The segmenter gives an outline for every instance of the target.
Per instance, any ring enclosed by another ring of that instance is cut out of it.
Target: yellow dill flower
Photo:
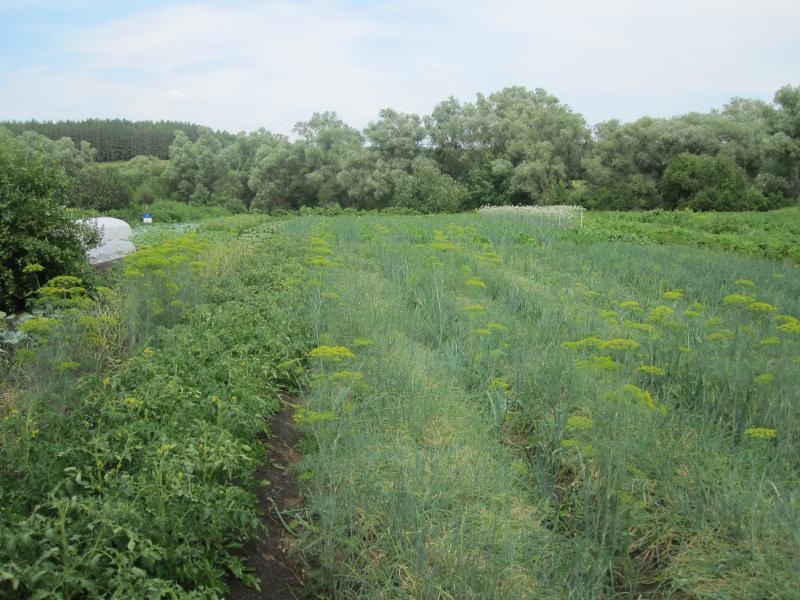
[[[447,251],[454,250],[456,247],[452,242],[448,241],[435,241],[430,244],[432,248],[436,250]]]
[[[674,310],[670,307],[661,305],[655,307],[651,310],[647,319],[653,322],[660,322],[666,320],[669,316],[673,314]]]
[[[600,297],[601,294],[599,292],[592,290],[587,290],[582,293],[583,298],[596,298]]]
[[[312,236],[309,240],[309,244],[313,247],[322,247],[329,248],[331,247],[331,243],[321,237],[317,236]]]
[[[683,314],[686,316],[691,317],[695,317],[700,316],[701,313],[694,310],[692,310],[686,309]]]
[[[704,325],[707,328],[711,328],[716,327],[722,324],[723,324],[724,320],[720,317],[719,316],[715,316],[706,321]]]
[[[111,381],[109,377],[105,377],[102,381],[102,385],[106,386],[110,386],[111,385]]]
[[[312,257],[307,260],[307,263],[311,266],[324,267],[333,265],[332,261],[324,257]]]
[[[564,439],[561,443],[561,447],[565,449],[574,448],[572,447],[577,447],[578,443],[578,441],[574,439]]]
[[[158,452],[160,454],[165,454],[171,450],[174,446],[173,444],[165,442],[159,447]]]
[[[628,383],[622,387],[623,391],[628,393],[629,395],[645,404],[649,409],[655,409],[655,402],[649,391],[644,390],[633,384]]]
[[[753,312],[762,312],[760,313],[769,312],[774,312],[777,310],[775,306],[764,302],[752,302],[746,306],[748,311]]]
[[[683,299],[684,295],[682,290],[667,290],[662,295],[665,299],[676,300]]]
[[[644,373],[657,376],[662,376],[665,374],[665,370],[663,368],[653,365],[641,365],[634,370],[637,372]]]
[[[355,354],[351,350],[344,346],[333,346],[323,345],[313,349],[306,354],[308,357],[315,358],[330,359],[334,361],[339,361],[345,359],[354,358]]]
[[[40,335],[45,335],[50,333],[53,329],[57,327],[59,323],[56,319],[44,317],[35,317],[19,324],[19,329],[27,334]]]
[[[735,336],[733,332],[729,330],[719,330],[719,331],[712,333],[708,336],[708,339],[714,341],[725,340],[729,340],[734,338]]]
[[[154,352],[152,348],[146,347],[142,350],[143,355],[148,355],[148,356],[153,354]]]
[[[62,371],[66,371],[73,370],[77,369],[80,365],[77,361],[68,360],[59,362],[56,366],[57,370]]]
[[[704,305],[698,302],[694,302],[691,306],[692,309],[699,312],[700,311],[704,310]]]
[[[571,415],[567,420],[567,429],[574,431],[584,431],[592,428],[594,424],[593,420],[591,418],[581,415]]]
[[[639,302],[634,300],[622,301],[618,306],[623,309],[627,309],[639,312],[643,309],[642,308]]]
[[[481,311],[485,310],[485,306],[475,303],[477,304],[470,304],[466,306],[465,305],[465,310],[470,311]]]
[[[490,382],[490,386],[494,388],[498,388],[506,391],[510,390],[511,386],[509,382],[502,378],[493,378]]]
[[[625,338],[614,338],[616,339],[603,340],[600,346],[601,348],[615,350],[634,350],[639,348],[640,344],[636,340]]]
[[[642,323],[628,320],[624,320],[622,324],[632,329],[648,333],[653,334],[657,332],[657,328],[653,325],[649,323]]]
[[[487,328],[496,330],[498,331],[502,331],[507,330],[507,327],[501,323],[495,322],[491,322],[487,324]]]
[[[617,312],[612,310],[602,310],[599,312],[599,316],[603,318],[614,318],[617,316]]]
[[[734,293],[723,297],[722,302],[725,304],[748,304],[752,303],[756,301],[756,299],[750,296],[744,294]]]
[[[622,368],[622,364],[616,361],[610,356],[604,355],[606,356],[592,356],[588,359],[577,361],[577,368],[582,369],[597,369],[605,371],[614,371]]]
[[[755,288],[756,286],[753,281],[746,279],[739,279],[734,282],[734,283],[738,285]]]
[[[786,322],[778,326],[778,330],[782,332],[789,333],[800,334],[800,321],[796,321],[792,322]]]
[[[341,296],[337,293],[332,291],[325,291],[320,294],[320,296],[329,299],[337,300],[341,300]]]
[[[686,346],[677,346],[673,348],[680,352],[687,353],[691,353],[692,351],[690,347]]]
[[[754,377],[754,382],[757,384],[766,384],[772,382],[775,378],[775,374],[766,372],[768,373],[763,373],[758,375]]]
[[[762,345],[775,345],[780,344],[780,338],[779,338],[775,336],[771,336],[769,337],[764,338],[758,342]]]
[[[364,377],[363,373],[359,371],[342,370],[336,371],[332,374],[333,379],[338,380],[343,380],[362,381]]]
[[[477,328],[473,330],[474,334],[482,336],[487,336],[491,335],[491,330],[490,330],[486,328]]]
[[[744,435],[752,439],[761,439],[765,440],[777,438],[777,431],[776,429],[760,427],[753,427],[745,430]]]
[[[362,337],[357,337],[352,340],[352,344],[355,346],[369,346],[373,344],[374,342],[373,340],[368,338]]]
[[[592,347],[601,347],[604,342],[601,338],[591,337],[575,341],[565,342],[562,345],[562,347],[570,349],[580,349]]]
[[[336,419],[336,414],[331,411],[316,411],[303,407],[298,407],[293,416],[294,421],[299,424],[312,424],[321,421],[330,421]]]
[[[481,279],[476,277],[471,277],[465,281],[465,285],[472,286],[482,288],[486,288],[487,286],[485,282]]]

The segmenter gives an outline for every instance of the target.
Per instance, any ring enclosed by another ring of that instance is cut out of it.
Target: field
[[[793,597],[798,585],[800,526],[797,482],[800,366],[800,277],[794,265],[687,247],[577,241],[509,218],[464,217],[299,219],[287,224],[293,235],[306,241],[312,275],[309,308],[316,350],[310,351],[310,389],[302,417],[310,429],[309,449],[300,476],[307,481],[314,523],[302,538],[305,550],[320,557],[320,581],[338,597],[601,597],[672,596],[731,598]]]
[[[235,546],[260,534],[254,473],[265,453],[258,443],[283,389],[297,396],[294,420],[305,435],[295,473],[305,493],[306,507],[287,515],[297,561],[309,569],[303,592],[311,597],[458,598],[793,598],[800,583],[800,453],[800,268],[795,264],[798,214],[794,209],[763,214],[727,215],[588,213],[582,230],[547,227],[525,218],[472,213],[452,216],[309,216],[278,219],[247,215],[145,230],[138,237],[149,248],[127,260],[99,292],[83,293],[67,281],[39,294],[48,312],[24,325],[30,338],[5,365],[0,413],[0,594],[75,597],[122,593],[171,597],[223,597],[226,573],[248,578]]]

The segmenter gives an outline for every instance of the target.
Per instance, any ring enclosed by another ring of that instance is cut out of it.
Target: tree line
[[[0,122],[0,126],[18,135],[28,131],[35,132],[55,141],[67,137],[78,143],[82,141],[88,142],[96,151],[96,161],[103,162],[129,160],[139,155],[148,155],[163,159],[168,157],[169,148],[173,141],[176,130],[182,130],[191,140],[196,140],[204,127],[191,123],[171,121],[132,121],[124,119],[88,119],[77,121],[70,120],[48,121],[12,121]]]
[[[17,139],[74,178],[69,202],[74,206],[108,211],[166,198],[198,206],[217,205],[234,211],[295,209],[305,206],[375,209],[400,207],[426,212],[457,211],[489,204],[578,204],[594,209],[766,210],[797,202],[800,191],[800,87],[785,86],[776,92],[773,102],[735,98],[721,109],[669,118],[643,118],[627,124],[613,119],[590,128],[582,116],[544,90],[513,86],[465,103],[449,97],[424,116],[384,108],[362,131],[349,125],[332,112],[317,113],[294,127],[290,136],[259,130],[234,135],[196,126],[172,127],[166,154],[148,152],[112,169],[97,163],[111,150],[104,140],[99,147],[78,135],[54,139],[32,131],[18,132]],[[141,124],[121,121],[86,121],[124,128]],[[144,124],[142,131],[161,131],[167,122]],[[19,129],[6,129],[6,137]]]

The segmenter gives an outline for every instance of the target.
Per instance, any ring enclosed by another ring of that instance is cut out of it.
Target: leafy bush
[[[86,247],[95,244],[98,238],[98,231],[73,222],[59,202],[68,188],[68,180],[63,171],[47,167],[42,159],[29,155],[14,138],[0,138],[0,310],[12,311],[24,308],[29,295],[43,282],[55,276],[66,274],[88,274],[90,270],[85,253]]]
[[[685,152],[674,157],[668,165],[661,180],[660,186],[665,204],[670,208],[688,208],[699,211],[720,211],[765,210],[769,207],[763,195],[749,183],[746,173],[730,157],[723,155],[712,156],[692,154]]]

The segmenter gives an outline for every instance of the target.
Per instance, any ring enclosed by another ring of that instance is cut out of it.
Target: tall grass
[[[323,351],[310,355],[308,410],[300,419],[310,430],[309,452],[303,464],[312,515],[303,538],[307,552],[319,555],[318,584],[323,593],[339,597],[552,597],[673,596],[746,598],[792,597],[798,585],[800,532],[797,436],[800,431],[800,320],[800,279],[793,265],[684,247],[600,242],[587,246],[521,222],[471,217],[354,217],[297,219],[288,224],[294,235],[306,240],[313,277],[308,292],[315,342]],[[354,354],[325,353],[341,345]]]

